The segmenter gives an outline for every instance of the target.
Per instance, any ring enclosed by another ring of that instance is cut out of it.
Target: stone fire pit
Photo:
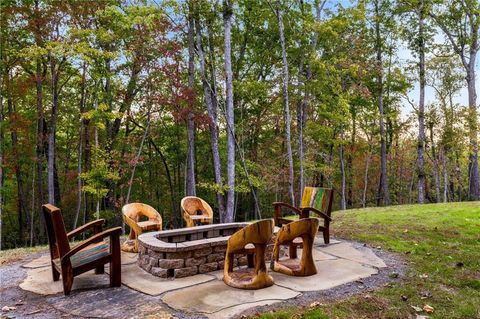
[[[145,233],[138,237],[139,245],[139,254],[137,263],[144,270],[156,276],[164,278],[172,277],[178,278],[215,271],[219,269],[223,269],[227,242],[230,236],[238,230],[249,224],[247,223],[228,223],[226,224],[217,224],[172,230],[167,230],[155,232]],[[239,255],[235,258],[234,266],[241,266],[247,264],[247,257]],[[267,250],[267,257],[269,257],[273,248],[273,238],[271,244]]]

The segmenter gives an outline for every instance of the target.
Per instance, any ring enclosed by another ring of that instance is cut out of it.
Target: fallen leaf
[[[402,232],[404,233],[408,233],[408,229],[406,229]]]
[[[427,304],[426,304],[423,306],[423,310],[428,313],[432,313],[434,310],[435,309],[431,306]]]
[[[311,308],[318,307],[320,304],[321,303],[317,301],[312,303],[308,306]]]
[[[413,309],[417,312],[422,312],[422,308],[418,307],[419,306],[410,305],[412,309]]]

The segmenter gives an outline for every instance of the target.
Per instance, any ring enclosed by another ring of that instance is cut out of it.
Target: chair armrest
[[[101,232],[102,230],[102,226],[106,220],[102,219],[98,219],[90,222],[71,231],[72,232],[67,233],[67,238],[70,239],[92,228],[94,228],[95,234]]]
[[[293,206],[289,204],[281,202],[275,202],[272,204],[274,207],[275,208],[283,208],[281,207],[287,208],[291,210],[300,215],[302,214],[302,211],[300,209]]]
[[[317,209],[313,207],[304,207],[303,209],[302,207],[302,212],[307,212],[311,211],[315,213],[325,220],[330,222],[331,221],[332,221],[331,217],[330,217],[324,213]]]
[[[119,240],[120,235],[122,231],[121,227],[116,227],[104,231],[95,235],[84,241],[75,246],[62,257],[61,260],[62,266],[68,259],[69,261],[70,257],[86,247],[92,244],[98,243],[102,239],[106,237],[110,237],[110,248],[113,240]]]

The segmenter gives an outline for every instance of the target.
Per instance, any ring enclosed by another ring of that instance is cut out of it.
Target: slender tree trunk
[[[175,199],[175,192],[174,188],[171,174],[166,159],[161,151],[153,141],[150,137],[149,141],[159,155],[161,159],[164,166],[167,177],[168,182],[169,184],[171,203],[171,208],[174,215],[174,220],[176,215],[177,216],[180,221],[180,215],[177,208],[178,206]]]
[[[224,63],[225,73],[226,109],[227,135],[227,186],[228,184],[226,207],[225,216],[221,218],[221,222],[233,222],[234,216],[235,194],[235,145],[234,114],[233,91],[233,78],[231,60],[231,32],[232,16],[233,12],[231,0],[223,0],[224,39]]]
[[[379,5],[377,0],[375,6],[376,19],[375,20],[376,44],[376,56],[378,71],[377,81],[378,89],[377,93],[379,116],[380,138],[381,142],[380,153],[381,160],[380,193],[381,191],[377,204],[381,202],[386,206],[390,204],[390,198],[388,182],[387,159],[387,150],[384,117],[384,95],[383,72],[383,63],[382,59],[383,51],[380,30],[380,25],[381,21],[379,11]]]
[[[50,51],[49,56],[51,74],[52,106],[51,112],[50,125],[48,135],[48,162],[47,160],[48,168],[48,199],[49,203],[53,205],[57,205],[56,200],[55,189],[57,188],[55,185],[55,159],[56,161],[55,152],[55,143],[56,127],[58,112],[58,83],[61,70],[65,59],[58,63],[58,66]]]
[[[424,119],[425,115],[424,111],[425,95],[425,54],[424,31],[424,15],[423,0],[421,0],[418,12],[419,32],[418,36],[419,48],[418,46],[419,54],[419,82],[420,88],[418,116],[418,121],[419,129],[418,136],[417,155],[418,189],[418,203],[423,204],[425,197],[425,167],[424,169],[425,161],[424,156],[425,134],[425,128]]]
[[[126,199],[126,204],[130,203],[129,202],[132,187],[136,168],[138,162],[141,155],[145,139],[147,137],[150,126],[150,111],[148,111],[148,121],[143,135],[140,144],[138,151],[136,155],[132,169],[131,176],[129,181],[127,194]]]
[[[339,148],[340,165],[341,173],[341,210],[346,210],[346,183],[345,168],[344,151],[344,147],[342,143]]]
[[[295,206],[295,199],[293,187],[294,187],[294,179],[293,158],[291,142],[291,131],[290,126],[291,120],[289,104],[288,85],[289,78],[288,69],[288,62],[286,52],[286,48],[284,31],[283,14],[283,9],[279,9],[277,13],[279,28],[279,33],[281,45],[282,53],[282,82],[284,111],[285,133],[287,151],[288,163],[288,189],[290,200],[291,205]]]
[[[371,146],[369,142],[369,144],[368,151],[366,155],[365,162],[364,179],[364,183],[362,199],[362,207],[365,208],[366,206],[367,199],[368,181],[369,166],[370,162],[371,154]]]
[[[186,185],[185,196],[196,196],[195,162],[195,130],[194,115],[192,109],[194,102],[194,94],[195,90],[194,83],[194,63],[195,53],[194,48],[195,44],[194,17],[193,13],[192,0],[188,2],[189,7],[188,18],[188,51],[189,55],[188,66],[188,84],[190,92],[192,96],[189,113],[187,115],[187,146]]]
[[[84,119],[80,118],[79,139],[78,151],[77,172],[77,204],[76,211],[73,224],[73,229],[77,229],[78,217],[79,219],[82,203],[82,180],[81,176],[82,172],[83,143]],[[80,91],[81,91],[80,104],[80,108],[79,108],[81,118],[85,111],[86,95],[86,64],[84,63],[83,65],[81,86]]]
[[[435,186],[436,196],[436,202],[438,203],[441,201],[440,196],[441,198],[440,189],[440,183],[438,173],[438,163],[435,145],[433,129],[434,128],[433,123],[429,123],[430,138],[431,146],[432,160],[433,174]]]
[[[448,178],[447,165],[447,157],[446,157],[444,148],[442,146],[441,151],[441,159],[443,163],[443,180],[444,184],[443,195],[443,202],[446,203],[448,202],[448,188],[449,182]]]
[[[206,71],[205,55],[202,46],[201,26],[198,20],[195,20],[197,44],[197,52],[199,56],[200,73],[202,78],[202,82],[204,91],[204,97],[207,108],[209,120],[211,142],[213,163],[215,182],[220,189],[223,189],[223,182],[221,168],[221,163],[219,151],[218,132],[217,109],[215,83],[213,82],[209,83]],[[225,199],[222,190],[216,193],[218,206],[219,216],[225,216]]]
[[[477,96],[476,91],[476,75],[475,71],[476,51],[475,54],[471,54],[469,62],[469,71],[467,71],[467,85],[468,91],[469,111],[470,145],[471,146],[469,156],[469,197],[473,200],[478,200],[480,197],[479,182],[478,159],[478,139],[477,135],[478,131],[477,124],[477,111],[476,100]]]

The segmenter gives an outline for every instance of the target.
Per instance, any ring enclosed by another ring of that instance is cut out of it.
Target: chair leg
[[[254,257],[254,253],[247,253],[247,264],[248,268],[254,268],[255,266]]]
[[[95,274],[104,274],[105,272],[104,265],[99,265],[101,266],[97,266],[95,269]]]
[[[52,273],[53,281],[58,281],[60,277],[60,272],[58,272],[56,268],[52,265]]]
[[[113,287],[120,287],[121,285],[121,265],[120,246],[118,236],[116,239],[112,239],[111,246],[112,255],[112,259],[110,263],[110,286]]]
[[[330,241],[329,237],[330,238],[329,234],[329,230],[327,227],[323,232],[324,243],[327,244],[329,244]]]
[[[294,243],[290,243],[289,248],[289,258],[294,259],[296,259],[298,257],[297,252],[297,247]]]
[[[62,268],[62,278],[64,293],[64,295],[69,295],[71,291],[71,289],[73,285],[73,276],[72,269],[70,268]]]

